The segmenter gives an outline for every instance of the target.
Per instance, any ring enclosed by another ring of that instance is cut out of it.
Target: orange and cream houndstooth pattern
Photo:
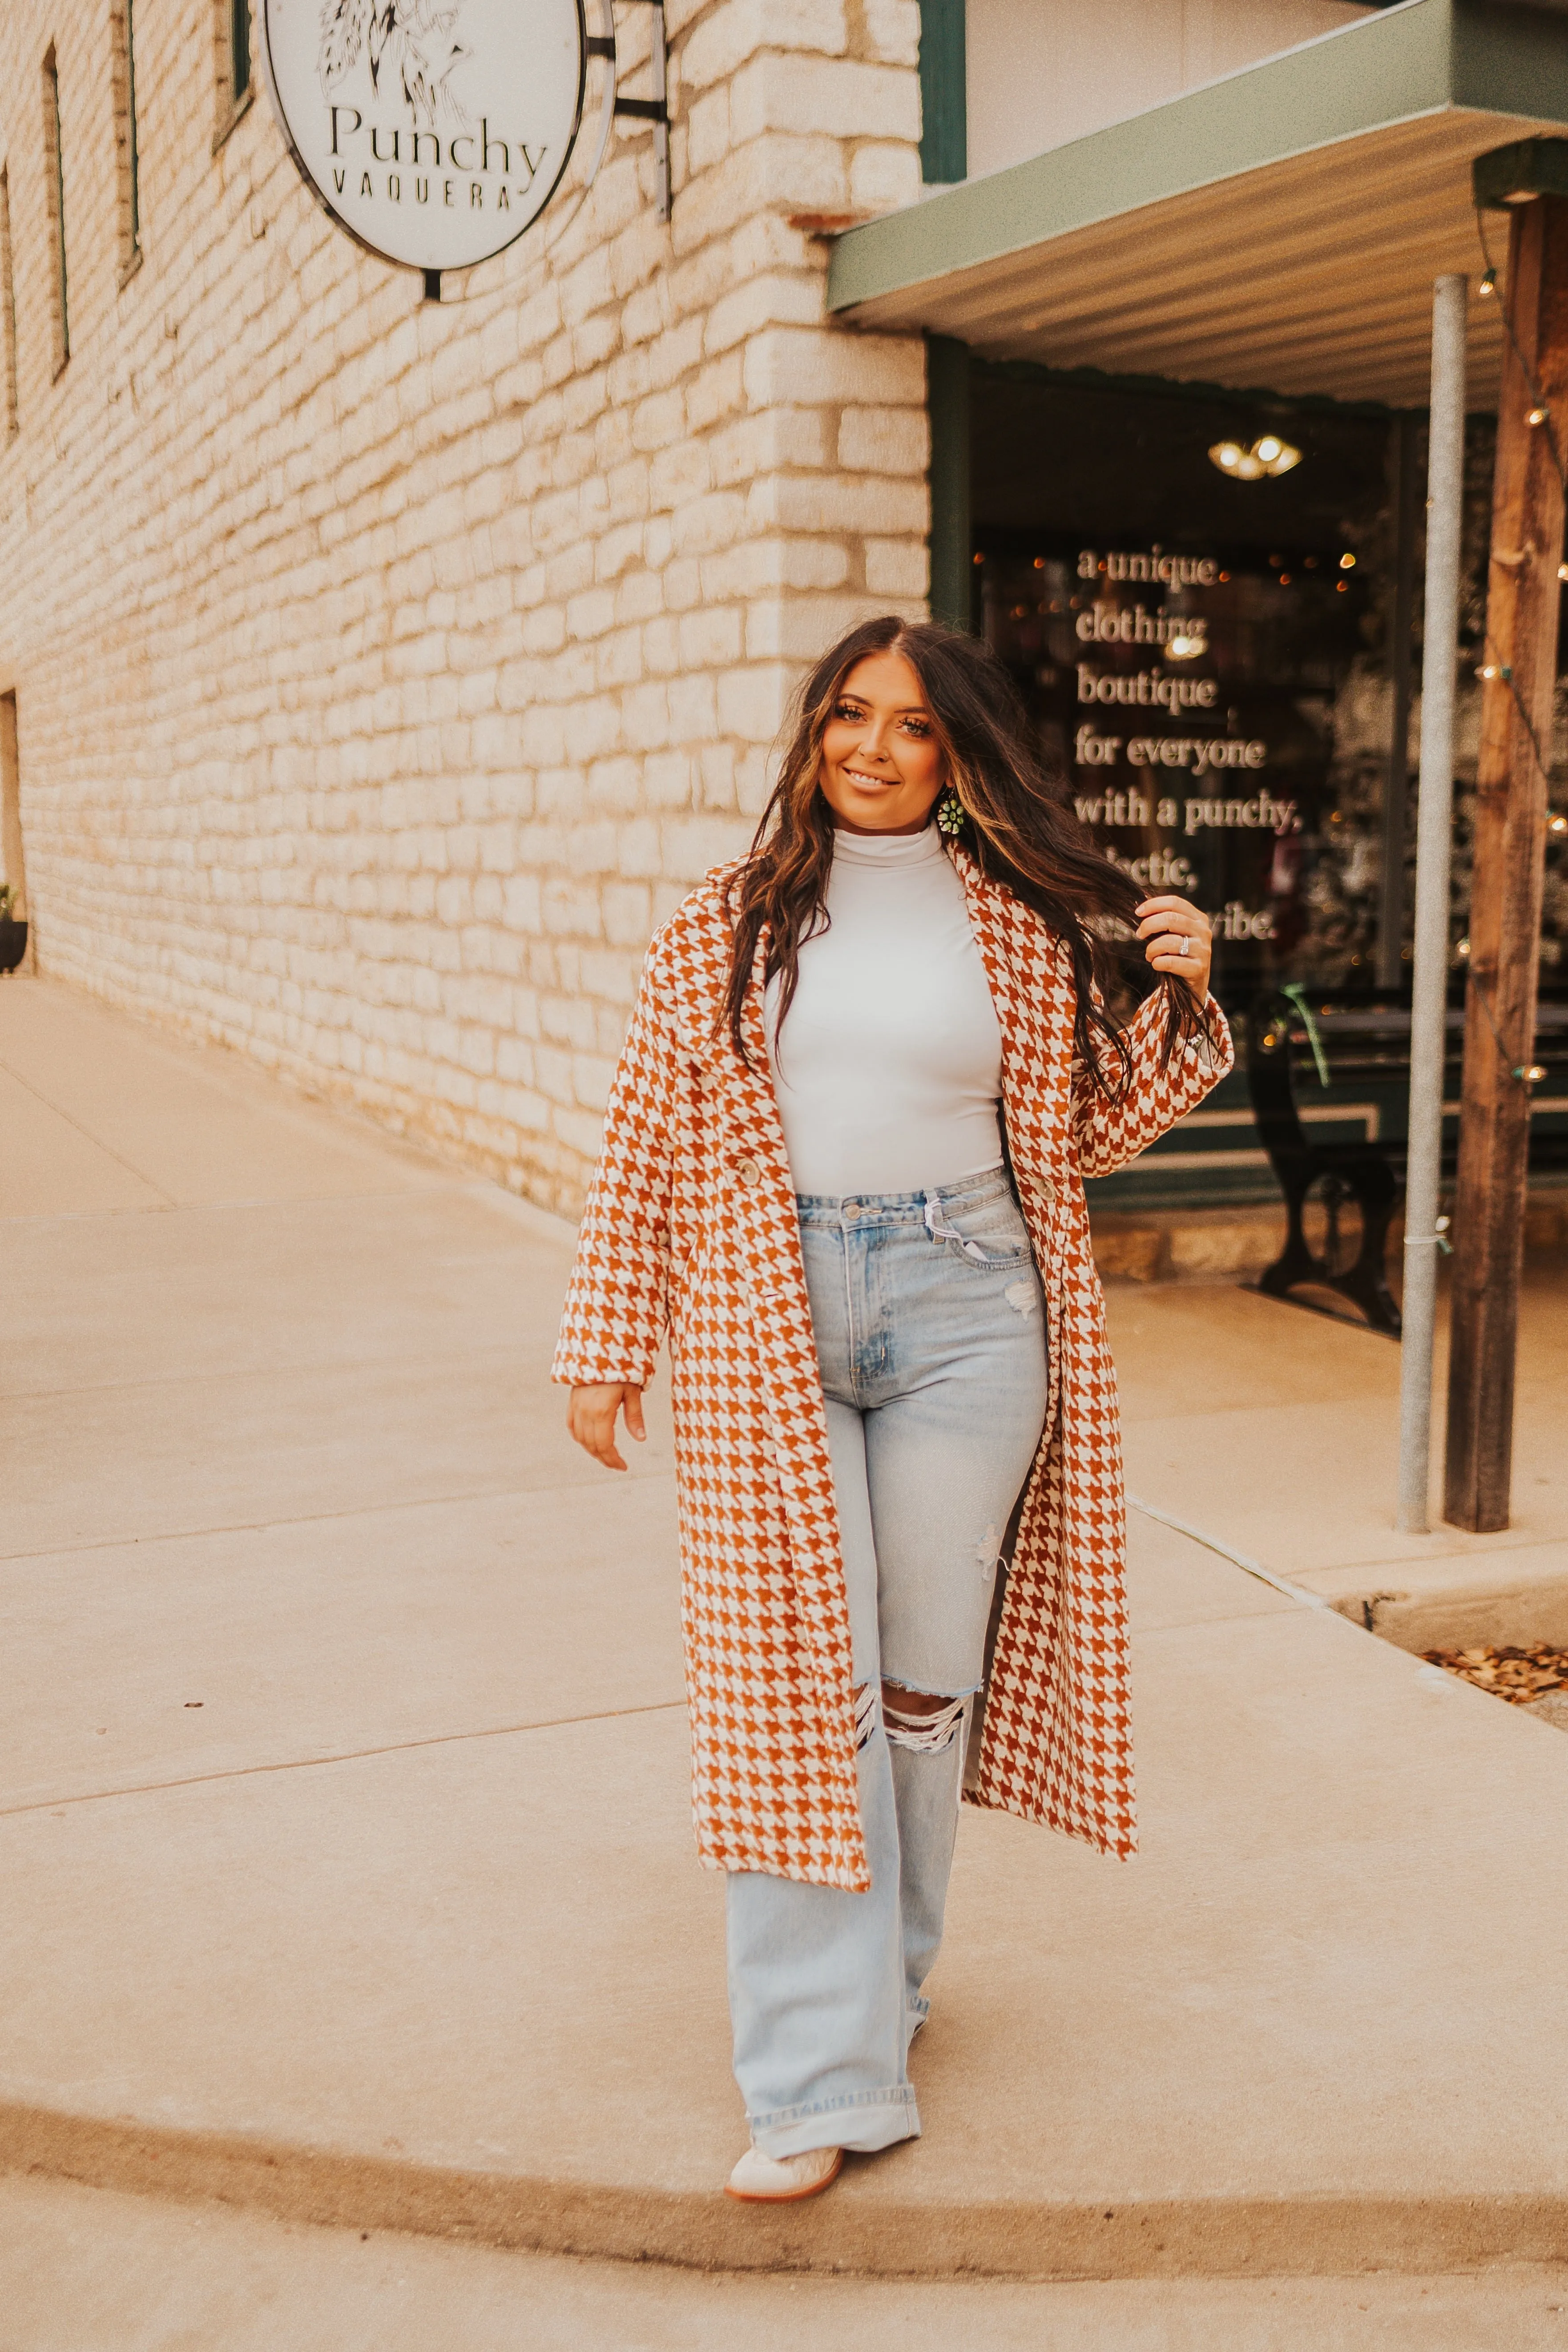
[[[705,1863],[863,1891],[869,1884],[858,1807],[850,1639],[824,1410],[788,1163],[764,1046],[760,954],[746,1013],[751,1070],[715,1030],[730,949],[721,900],[729,866],[711,873],[655,938],[607,1109],[604,1148],[588,1198],[552,1372],[563,1383],[648,1382],[661,1340],[669,1338],[697,1841]],[[1121,1167],[1195,1105],[1233,1060],[1227,1027],[1212,1007],[1210,1041],[1182,1048],[1161,1072],[1159,998],[1131,1024],[1131,1082],[1119,1105],[1099,1097],[1073,1064],[1071,961],[1057,938],[958,848],[954,855],[1003,1032],[1003,1097],[1013,1170],[1047,1296],[1049,1355],[1048,1409],[1009,1577],[988,1695],[975,1801],[1051,1825],[1122,1855],[1135,1847],[1124,1582],[1125,1521],[1117,1399],[1081,1179]]]

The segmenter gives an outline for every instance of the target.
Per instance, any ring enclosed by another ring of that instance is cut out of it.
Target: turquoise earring
[[[937,805],[936,821],[941,833],[948,838],[955,838],[962,830],[964,821],[964,809],[956,793],[950,785],[944,792]]]

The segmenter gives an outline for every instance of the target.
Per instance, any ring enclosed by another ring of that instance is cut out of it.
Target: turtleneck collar
[[[854,833],[836,827],[834,837],[835,860],[889,871],[924,866],[944,856],[942,836],[933,823],[918,834],[887,834]]]

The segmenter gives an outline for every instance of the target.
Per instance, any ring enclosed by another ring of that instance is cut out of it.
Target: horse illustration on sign
[[[418,128],[466,131],[471,118],[449,88],[450,76],[468,52],[452,33],[465,0],[322,0],[319,73],[324,96],[331,94],[357,66],[363,52],[366,58],[373,94],[382,96],[384,69],[391,89],[400,76],[402,94]]]

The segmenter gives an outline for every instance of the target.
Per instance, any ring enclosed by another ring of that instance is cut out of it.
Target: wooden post
[[[1506,297],[1514,338],[1506,346],[1500,397],[1475,839],[1452,1297],[1445,1517],[1470,1531],[1497,1531],[1509,1522],[1516,1344],[1525,1204],[1532,1064],[1548,801],[1542,761],[1551,761],[1564,497],[1552,448],[1568,449],[1568,198],[1544,194],[1513,209]],[[1544,406],[1549,422],[1529,422]]]

